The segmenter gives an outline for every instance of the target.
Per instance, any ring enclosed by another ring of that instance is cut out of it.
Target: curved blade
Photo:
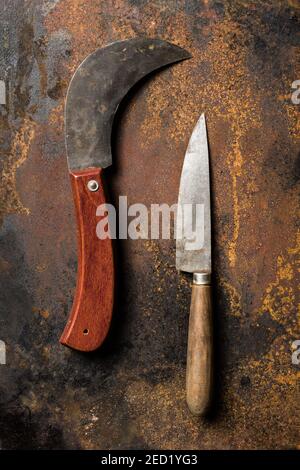
[[[136,38],[127,40],[116,42],[96,51],[87,57],[77,69],[72,79],[68,90],[65,113],[66,127],[66,143],[69,169],[81,169],[91,167],[99,167],[104,168],[112,164],[111,147],[111,132],[113,120],[119,104],[133,85],[150,72],[161,67],[190,57],[189,53],[180,47],[158,39]]]
[[[205,118],[204,114],[202,114],[193,131],[185,156],[181,177],[179,193],[177,221],[176,262],[176,269],[192,273],[199,272],[206,272],[211,273],[211,221],[210,198],[209,161],[209,156]]]

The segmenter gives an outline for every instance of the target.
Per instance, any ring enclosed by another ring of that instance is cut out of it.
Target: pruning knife
[[[93,351],[101,345],[108,333],[112,315],[114,295],[114,260],[111,238],[99,239],[96,233],[97,220],[96,211],[98,206],[106,203],[105,182],[105,169],[112,164],[111,143],[113,121],[120,102],[132,87],[141,79],[154,70],[190,57],[189,53],[180,47],[159,39],[144,38],[140,37],[116,42],[97,50],[88,56],[77,69],[70,83],[67,95],[65,109],[65,134],[67,157],[75,206],[78,231],[78,265],[77,282],[73,306],[67,323],[60,339],[62,344],[81,351]]]

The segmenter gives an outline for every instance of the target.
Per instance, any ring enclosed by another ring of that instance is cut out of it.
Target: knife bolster
[[[200,272],[196,273],[193,273],[193,284],[196,285],[210,285],[211,283],[211,273],[205,272]]]

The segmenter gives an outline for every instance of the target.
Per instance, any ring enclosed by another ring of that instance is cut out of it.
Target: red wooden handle
[[[103,188],[102,175],[102,169],[90,168],[85,170],[70,172],[71,181],[76,213],[78,233],[78,248],[79,252],[77,282],[73,306],[67,323],[60,340],[62,344],[81,351],[92,351],[98,348],[104,340],[108,332],[112,316],[114,287],[114,275],[112,241],[109,237],[103,240],[98,238],[96,232],[96,227],[99,220],[96,216],[96,210],[99,205],[106,202]],[[92,190],[88,189],[90,184]]]

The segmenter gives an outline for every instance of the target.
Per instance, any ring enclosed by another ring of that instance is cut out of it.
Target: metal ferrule
[[[211,273],[207,273],[201,272],[203,273],[193,273],[193,284],[198,285],[210,285],[211,283]]]

